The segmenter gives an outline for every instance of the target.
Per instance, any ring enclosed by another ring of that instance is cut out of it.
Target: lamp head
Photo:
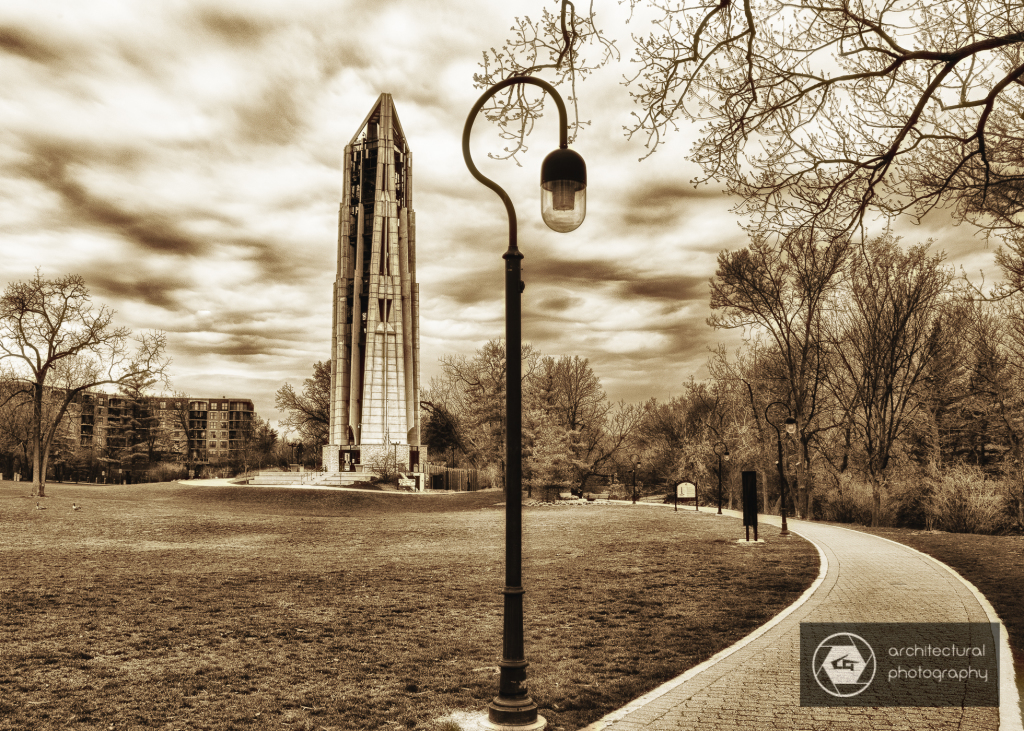
[[[729,461],[730,457],[730,455],[728,451],[726,451],[723,456],[723,457],[725,461]]]
[[[586,216],[586,188],[587,184],[586,165],[582,157],[574,151],[567,148],[560,148],[549,154],[543,162],[541,172],[541,195],[542,217],[548,227],[559,232],[568,232],[574,230],[580,226]]]
[[[797,424],[795,419],[791,417],[786,419],[785,424],[786,432],[791,435],[794,435],[796,432],[796,428]]]

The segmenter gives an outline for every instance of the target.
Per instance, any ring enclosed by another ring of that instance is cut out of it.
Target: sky
[[[498,197],[471,177],[461,157],[461,135],[468,112],[482,92],[472,84],[485,49],[501,46],[516,15],[537,17],[550,0],[394,0],[205,0],[14,0],[0,4],[0,288],[35,275],[82,274],[96,302],[115,308],[117,325],[167,332],[172,389],[199,396],[252,398],[259,413],[275,422],[274,393],[287,381],[299,389],[316,361],[329,359],[342,151],[382,91],[391,94],[413,153],[423,388],[446,355],[472,355],[484,342],[504,335],[503,261],[508,221]],[[523,337],[544,354],[587,357],[610,398],[630,402],[679,395],[689,377],[704,378],[709,351],[721,342],[735,349],[741,334],[709,327],[709,284],[719,252],[747,245],[730,200],[715,186],[695,188],[688,182],[700,171],[684,158],[697,130],[685,126],[644,162],[643,140],[623,136],[633,107],[622,76],[631,70],[626,62],[605,68],[578,89],[581,119],[590,121],[573,146],[588,162],[587,220],[571,234],[552,233],[540,221],[539,170],[544,155],[558,146],[555,110],[537,123],[520,165],[486,158],[505,144],[481,117],[474,126],[472,153],[480,170],[506,188],[517,208],[523,262]],[[952,264],[994,279],[994,246],[939,219],[900,232],[910,244],[933,238]],[[630,30],[643,31],[641,18],[626,26],[625,10],[614,0],[597,0],[594,4],[628,61]]]

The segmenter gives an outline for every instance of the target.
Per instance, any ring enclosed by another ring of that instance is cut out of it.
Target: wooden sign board
[[[696,499],[696,487],[693,483],[687,482],[682,482],[677,485],[676,490],[676,497],[679,499]]]

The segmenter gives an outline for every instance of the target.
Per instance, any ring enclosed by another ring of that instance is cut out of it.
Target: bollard
[[[752,526],[754,530],[754,537],[755,543],[758,539],[757,526],[757,475],[756,471],[742,471],[742,478],[743,515],[746,532],[746,540],[749,541],[750,527]]]

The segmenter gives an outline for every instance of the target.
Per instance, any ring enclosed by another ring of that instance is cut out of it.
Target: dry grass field
[[[503,574],[503,495],[499,492],[420,496],[269,488],[204,488],[170,484],[125,486],[51,485],[39,511],[26,483],[0,484],[0,730],[51,729],[442,729],[451,711],[481,711],[497,690]],[[525,507],[524,512],[524,584],[530,691],[553,731],[578,729],[728,646],[786,607],[810,584],[818,570],[817,552],[800,538],[778,539],[775,528],[762,527],[766,545],[737,547],[742,528],[736,520],[660,506]]]

